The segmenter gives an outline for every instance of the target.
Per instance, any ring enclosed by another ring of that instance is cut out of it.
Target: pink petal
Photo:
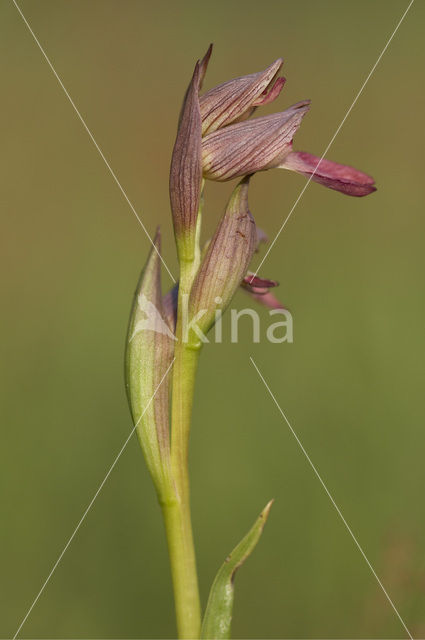
[[[270,309],[284,309],[285,307],[281,303],[268,289],[278,286],[278,282],[272,280],[261,278],[249,272],[244,278],[241,284],[241,288],[247,292],[253,299]]]
[[[312,180],[332,189],[339,191],[347,195],[361,197],[376,191],[373,178],[365,173],[358,170],[350,166],[337,163],[326,159],[322,159],[312,154],[305,152],[290,152],[279,167],[295,171],[307,177],[311,177]]]
[[[244,287],[259,294],[267,292],[269,288],[272,288],[278,286],[278,282],[273,280],[266,279],[258,277],[257,275],[248,273],[244,278],[242,284]]]
[[[281,92],[286,81],[286,77],[278,77],[275,82],[271,89],[267,90],[256,99],[252,106],[263,106],[272,102],[279,96]]]
[[[270,309],[285,309],[284,305],[270,292],[265,293],[261,294],[250,292],[246,290],[248,294],[252,298],[259,303],[266,307]]]

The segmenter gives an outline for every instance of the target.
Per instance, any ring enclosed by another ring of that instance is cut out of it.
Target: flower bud
[[[180,259],[193,259],[195,242],[196,224],[199,208],[202,177],[201,142],[201,118],[199,104],[200,62],[197,62],[190,84],[186,93],[171,161],[169,188],[175,235]],[[202,67],[202,73],[205,73],[206,63]]]
[[[125,368],[127,393],[132,416],[147,464],[160,498],[164,496],[170,483],[169,391],[171,378],[169,372],[173,361],[174,343],[173,332],[164,313],[161,295],[160,268],[160,236],[158,231],[155,237],[154,243],[137,287],[129,324],[126,346],[126,364]]]
[[[249,117],[257,106],[271,102],[278,96],[285,82],[285,78],[277,78],[278,73],[284,61],[280,57],[263,71],[233,79],[213,88],[200,97],[200,106],[202,121],[202,136],[232,123]]]
[[[205,178],[217,181],[227,181],[239,176],[247,175],[278,166],[292,149],[292,139],[309,107],[309,101],[304,101],[294,105],[283,112],[257,118],[225,127],[207,135],[202,142],[202,151],[203,173]]]
[[[233,193],[217,229],[208,246],[193,284],[189,300],[189,315],[192,317],[203,312],[197,323],[202,332],[206,333],[211,327],[215,319],[216,310],[226,308],[246,273],[250,261],[255,250],[257,239],[255,222],[248,208],[248,192],[249,178],[245,178],[239,184]]]

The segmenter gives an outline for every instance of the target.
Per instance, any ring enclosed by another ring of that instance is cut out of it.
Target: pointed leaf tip
[[[260,538],[274,500],[270,500],[262,511],[251,529],[226,559],[216,576],[211,589],[201,631],[201,638],[207,640],[218,640],[230,638],[230,632],[234,595],[234,581],[236,572],[253,551]]]

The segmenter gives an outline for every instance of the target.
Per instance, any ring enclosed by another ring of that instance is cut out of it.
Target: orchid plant
[[[188,446],[196,371],[205,336],[241,285],[257,300],[272,308],[282,306],[269,290],[278,283],[249,273],[248,268],[254,253],[265,236],[257,227],[248,205],[249,182],[253,174],[273,168],[282,168],[297,172],[327,187],[351,196],[363,196],[375,191],[373,179],[361,171],[293,149],[293,138],[310,106],[309,101],[302,101],[281,112],[251,119],[257,108],[274,101],[283,89],[285,79],[279,75],[283,62],[280,58],[263,71],[233,79],[200,94],[212,50],[211,45],[204,58],[197,62],[183,102],[171,163],[169,188],[172,214],[180,272],[178,284],[166,294],[162,295],[160,274],[161,262],[160,234],[158,230],[138,284],[130,319],[126,350],[126,385],[132,416],[148,468],[154,483],[165,524],[175,601],[178,634],[180,638],[230,638],[235,573],[258,542],[272,503],[265,507],[249,532],[229,555],[214,580],[203,618],[201,613],[190,510],[188,462]],[[201,224],[204,180],[226,181],[241,178],[210,241],[201,247]]]

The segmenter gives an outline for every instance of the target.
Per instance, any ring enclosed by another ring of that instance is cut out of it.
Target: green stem
[[[188,504],[177,501],[163,506],[163,514],[167,537],[174,594],[178,636],[182,639],[192,639],[200,637],[200,628],[201,622],[199,594],[198,590],[196,565],[191,526],[190,509]]]
[[[175,499],[163,505],[163,510],[169,553],[175,602],[178,636],[185,639],[200,637],[201,615],[195,553],[192,530],[190,508],[190,495],[188,465],[188,448],[195,379],[200,346],[183,343],[182,308],[183,296],[189,293],[196,270],[198,259],[192,261],[181,262],[177,325],[176,329],[175,358],[173,370],[171,428],[172,439],[171,444],[171,468],[175,492]]]

